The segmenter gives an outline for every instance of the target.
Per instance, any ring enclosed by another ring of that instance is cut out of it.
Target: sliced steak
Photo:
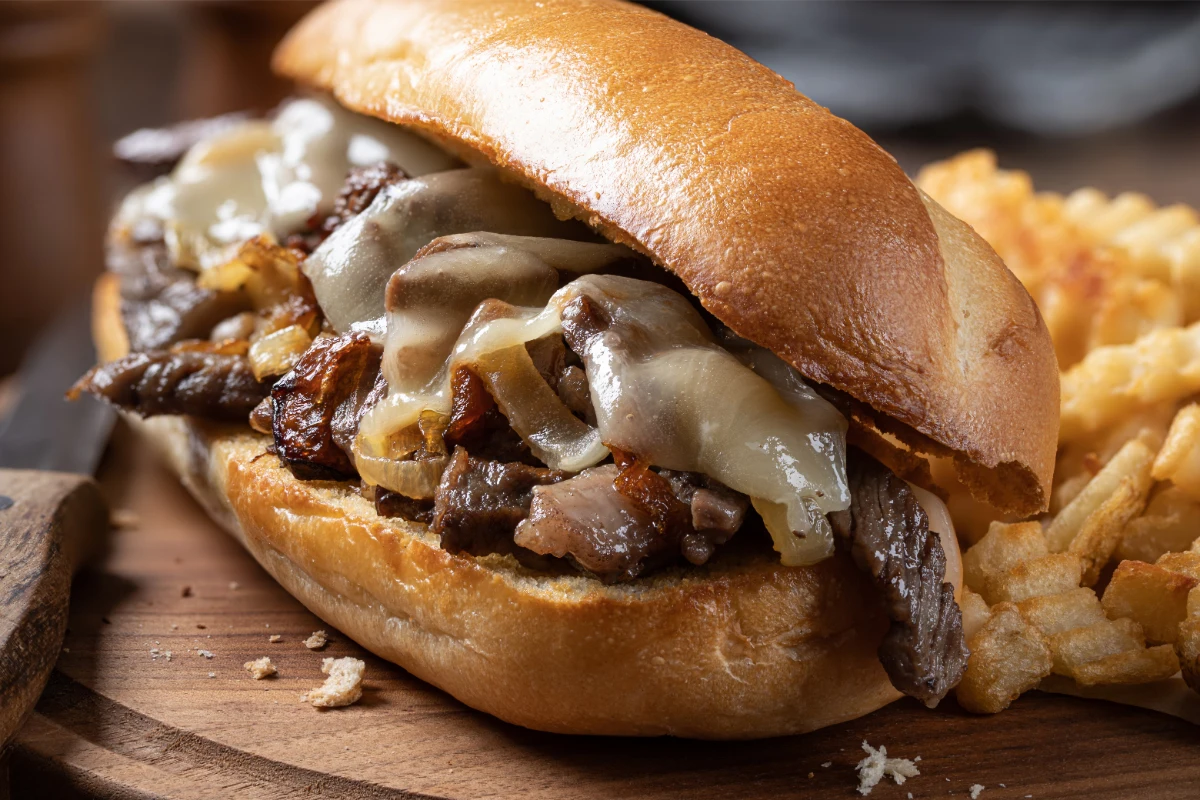
[[[675,496],[689,507],[692,530],[683,535],[680,549],[688,561],[697,565],[705,563],[718,546],[728,541],[741,527],[749,507],[749,498],[714,479],[699,473],[663,470],[660,475],[669,481]]]
[[[441,547],[452,552],[479,555],[494,553],[514,553],[519,549],[514,545],[513,532],[529,512],[534,488],[556,483],[569,477],[567,473],[515,463],[505,463],[470,457],[465,449],[460,447],[455,450],[436,491],[432,530],[441,537]]]
[[[122,358],[94,367],[77,383],[71,392],[86,391],[143,417],[170,414],[182,414],[220,421],[246,421],[251,412],[267,394],[269,387],[255,379],[247,359],[240,355],[194,351],[157,351],[130,354]]]
[[[250,308],[250,302],[245,293],[204,289],[197,286],[194,273],[170,266],[165,246],[161,241],[112,246],[109,253],[109,267],[120,276],[122,317],[132,351],[160,350],[183,340],[208,338],[214,327],[224,320]]]
[[[895,688],[933,708],[961,679],[969,653],[964,642],[961,612],[954,599],[953,586],[945,581],[945,556],[939,537],[929,531],[927,515],[906,483],[865,453],[855,450],[850,453],[848,475],[851,492],[851,508],[829,515],[835,531],[847,540],[856,562],[874,578],[884,597],[892,624],[879,650],[879,657]]]
[[[621,470],[610,464],[589,469],[568,480],[535,489],[528,517],[516,528],[515,543],[540,554],[569,559],[580,568],[610,583],[634,579],[649,568],[671,559],[677,551],[678,537],[673,540],[659,531],[652,514],[613,486]]]
[[[298,479],[344,479],[356,476],[356,470],[350,457],[334,438],[334,420],[343,404],[361,393],[366,382],[373,385],[374,376],[364,382],[364,376],[379,359],[377,349],[365,333],[355,332],[335,337],[318,338],[289,372],[272,387],[272,430],[278,455]]]

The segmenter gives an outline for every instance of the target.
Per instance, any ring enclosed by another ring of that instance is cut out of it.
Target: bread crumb
[[[822,768],[828,768],[832,766],[832,762],[823,762],[821,765]]]
[[[209,672],[208,674],[208,678],[214,678],[216,677],[216,673],[214,672]]]
[[[214,653],[208,650],[204,649],[198,649],[197,654],[207,659],[212,659],[215,655]]]
[[[318,650],[326,646],[328,642],[328,638],[327,633],[323,630],[316,630],[304,641],[304,645],[311,650]]]
[[[985,788],[982,784],[974,784],[969,788],[969,793],[972,800],[978,800],[979,796],[981,795]]]
[[[324,658],[321,671],[328,677],[322,686],[311,690],[300,698],[317,708],[330,708],[347,706],[356,702],[361,698],[363,673],[365,669],[365,663],[361,660],[350,657],[338,658]]]
[[[815,773],[810,771],[807,776],[810,779],[814,778],[815,774]]]
[[[229,590],[236,590],[240,588],[239,582],[234,581],[229,582]]]
[[[919,775],[919,770],[913,761],[900,758],[888,758],[886,747],[873,748],[864,740],[861,747],[868,756],[861,760],[856,767],[859,777],[858,792],[862,795],[869,795],[875,786],[885,777],[891,777],[897,785],[901,785],[909,778]]]
[[[268,641],[272,643],[279,643],[282,639],[281,635],[277,634],[274,634],[269,637]]]
[[[256,660],[245,662],[244,667],[250,674],[254,680],[261,680],[278,672],[268,656],[267,655]]]
[[[135,511],[128,509],[115,509],[111,514],[110,520],[113,527],[119,529],[125,529],[137,527],[140,523],[140,515]]]
[[[192,587],[189,585],[184,585],[181,589],[181,597],[187,598],[192,596]]]
[[[178,630],[179,627],[178,624],[171,624],[171,630]]]

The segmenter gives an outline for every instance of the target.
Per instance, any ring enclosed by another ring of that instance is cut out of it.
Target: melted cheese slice
[[[283,106],[273,122],[251,121],[230,128],[192,147],[172,173],[132,193],[123,204],[116,221],[132,228],[145,219],[162,222],[175,264],[207,268],[227,258],[227,245],[235,245],[263,232],[281,238],[301,227],[314,214],[328,212],[350,169],[387,160],[414,176],[449,169],[458,163],[453,157],[402,128],[347,111],[325,97],[294,99]]]

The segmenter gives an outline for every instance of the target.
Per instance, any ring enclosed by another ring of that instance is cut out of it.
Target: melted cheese
[[[129,195],[118,215],[118,223],[133,227],[147,218],[162,223],[176,264],[203,268],[221,262],[227,255],[226,247],[265,232],[281,238],[301,227],[313,214],[328,212],[350,168],[385,160],[397,164],[412,176],[448,169],[457,163],[453,157],[403,129],[366,116],[355,114],[322,97],[292,100],[283,106],[273,122],[250,121],[226,130],[194,146],[171,174]]]
[[[584,275],[556,290],[541,307],[479,300],[490,294],[482,287],[501,273],[514,276],[507,291],[534,297],[546,291],[546,273],[530,267],[528,250],[460,248],[439,252],[437,271],[449,287],[477,286],[478,292],[460,290],[453,311],[412,312],[418,303],[390,307],[384,362],[392,385],[388,397],[364,418],[358,440],[370,452],[385,452],[387,437],[411,426],[425,409],[449,414],[453,368],[463,363],[485,373],[492,354],[503,353],[510,370],[514,347],[562,331],[562,312],[574,300],[584,294],[612,320],[582,351],[598,423],[596,430],[566,432],[559,417],[538,431],[514,421],[510,410],[540,405],[529,385],[520,396],[506,397],[503,388],[488,384],[515,427],[551,467],[578,471],[606,457],[605,443],[629,451],[659,467],[705,473],[756,499],[786,564],[813,563],[832,554],[832,534],[824,514],[849,507],[849,493],[845,475],[845,420],[777,358],[746,344],[744,358],[757,365],[757,372],[718,343],[687,299],[655,283],[610,275]],[[400,272],[414,277],[422,271],[409,266]],[[468,307],[475,312],[463,326]]]
[[[495,170],[472,168],[440,172],[390,186],[379,194],[367,209],[344,224],[313,252],[302,268],[312,282],[320,306],[336,330],[344,332],[353,328],[381,331],[386,286],[393,273],[412,259],[419,249],[438,237],[476,231],[526,236],[578,238],[589,234],[579,223],[559,221],[548,206],[525,189],[502,181]]]

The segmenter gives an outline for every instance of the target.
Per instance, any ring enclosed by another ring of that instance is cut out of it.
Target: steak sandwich
[[[234,118],[125,142],[124,157],[167,172],[125,199],[109,231],[110,271],[96,288],[95,333],[103,361],[78,384],[132,413],[202,503],[292,595],[359,643],[472,706],[519,725],[555,732],[742,738],[802,732],[858,716],[907,694],[933,707],[960,678],[967,656],[956,598],[962,566],[944,495],[952,487],[1011,515],[1046,509],[1057,435],[1058,375],[1049,336],[1030,297],[983,240],[920,191],[870,138],[797,93],[787,81],[725,44],[656,13],[613,0],[345,1],[320,6],[282,42],[273,65],[303,92],[264,120]]]

